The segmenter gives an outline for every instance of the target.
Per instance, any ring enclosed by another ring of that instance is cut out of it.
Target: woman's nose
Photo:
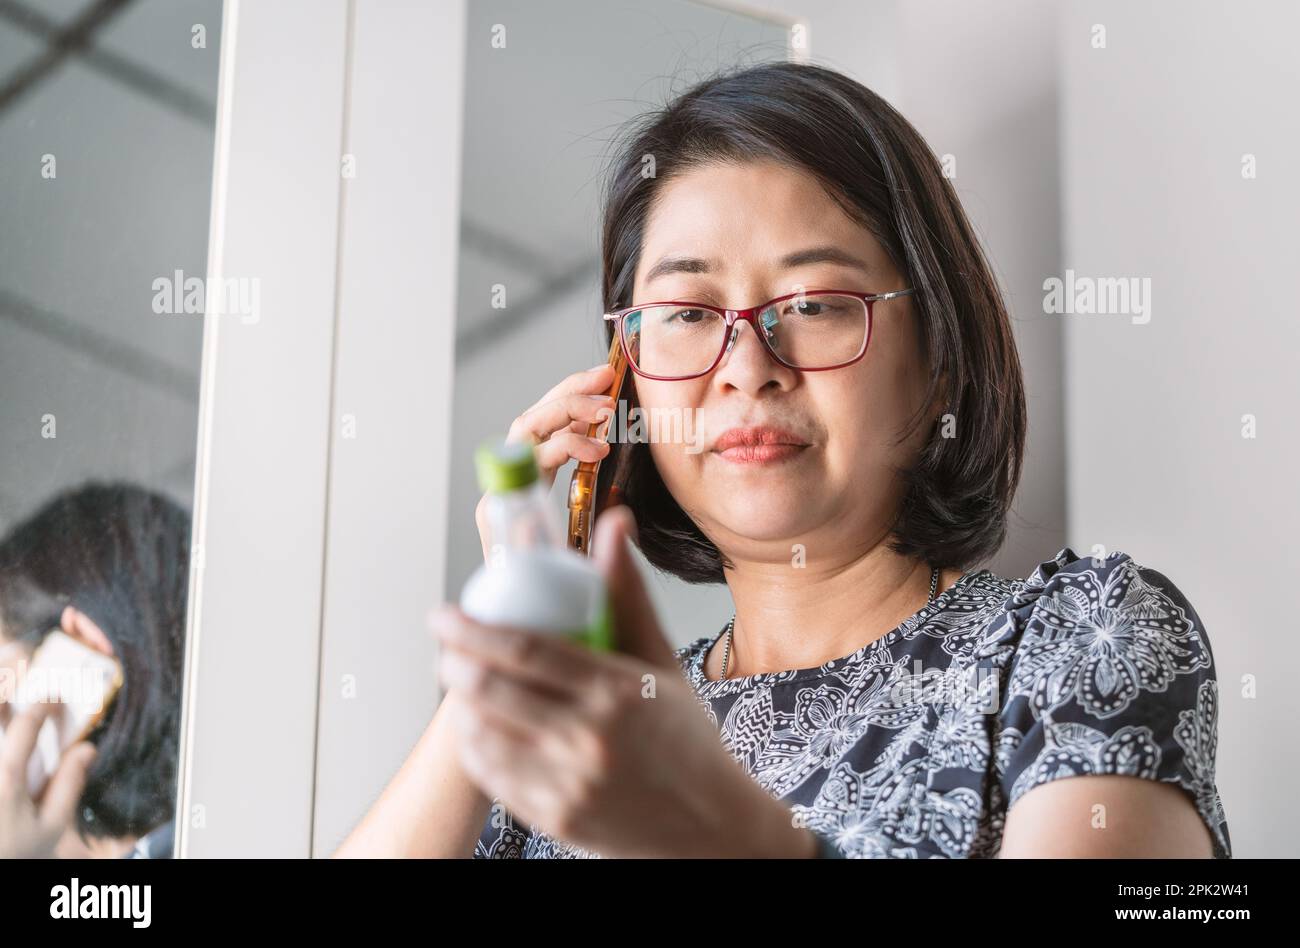
[[[733,325],[724,352],[723,360],[724,364],[731,356],[732,351],[740,344],[739,340],[741,332],[746,330],[749,337],[743,347],[747,357],[766,362],[772,362],[767,350],[757,336],[752,321],[738,319]]]
[[[741,323],[735,323],[732,327],[729,340],[724,351],[724,356],[731,351],[737,338],[740,328]]]
[[[755,323],[737,319],[733,324],[728,341],[724,350],[724,356],[730,352],[736,341],[742,325],[747,323],[754,329]],[[764,333],[766,334],[768,345],[775,348],[777,340],[775,335],[769,328],[769,319],[772,312],[770,309],[761,314],[759,319],[762,323]]]
[[[740,388],[756,391],[775,378],[787,385],[792,378],[794,372],[773,359],[754,331],[754,327],[746,320],[737,320],[732,326],[721,362],[715,375],[720,382]]]

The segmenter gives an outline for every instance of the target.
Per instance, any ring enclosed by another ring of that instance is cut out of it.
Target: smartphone
[[[589,555],[592,530],[599,507],[620,502],[622,476],[628,451],[611,448],[611,454],[618,452],[615,474],[615,485],[603,496],[597,496],[597,489],[601,460],[579,462],[571,477],[567,505],[569,513],[566,546],[584,555]],[[616,330],[612,339],[608,359],[614,370],[613,380],[607,395],[615,400],[616,406],[628,370],[619,335]],[[586,435],[595,438],[602,425],[613,426],[613,416],[605,421],[589,424]]]
[[[123,683],[123,670],[117,659],[94,649],[58,628],[46,634],[20,676],[12,709],[15,716],[39,701],[55,702],[61,705],[45,719],[38,735],[35,749],[28,763],[27,790],[34,799],[39,795],[57,768],[61,757],[68,748],[87,737],[104,718]]]

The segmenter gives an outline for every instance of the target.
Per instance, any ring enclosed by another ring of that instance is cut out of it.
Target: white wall
[[[1300,205],[1300,113],[1294,105],[1300,74],[1294,39],[1300,32],[1300,7],[1274,3],[1182,3],[1177,7],[1103,2],[1070,8],[1061,25],[1066,228],[1063,265],[1080,275],[1150,278],[1150,322],[1114,315],[1059,316],[1066,324],[1070,537],[1077,551],[1102,543],[1164,573],[1187,596],[1208,630],[1221,690],[1217,778],[1237,856],[1294,856],[1300,848],[1291,792],[1300,769],[1300,743],[1295,740],[1295,688],[1288,678],[1300,652],[1289,595],[1299,559],[1290,545],[1300,528],[1294,493],[1300,448],[1295,410],[1300,329],[1293,300],[1296,212]],[[1108,30],[1105,50],[1089,44],[1094,23]],[[1242,155],[1256,155],[1258,177],[1242,177]],[[1244,414],[1257,418],[1257,438],[1242,438]]]

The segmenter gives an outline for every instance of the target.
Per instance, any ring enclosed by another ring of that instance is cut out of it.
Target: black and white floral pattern
[[[699,638],[675,653],[725,748],[801,822],[826,838],[847,858],[978,858],[998,855],[1006,813],[1026,791],[1045,782],[1074,775],[1123,774],[1175,784],[1185,789],[1210,831],[1216,859],[1232,857],[1227,823],[1215,782],[1218,697],[1213,657],[1205,629],[1187,599],[1165,576],[1116,551],[1102,558],[1080,557],[1067,547],[1037,566],[1027,579],[1004,579],[985,569],[971,571],[892,631],[850,655],[816,667],[714,681],[703,678],[702,661],[717,636]],[[548,858],[597,856],[516,821],[497,799],[473,853],[478,858]]]

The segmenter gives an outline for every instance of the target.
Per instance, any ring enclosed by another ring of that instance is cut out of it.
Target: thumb
[[[611,599],[616,647],[619,652],[635,656],[661,667],[677,667],[677,662],[670,645],[663,633],[631,550],[630,538],[636,535],[635,517],[626,505],[618,505],[603,512],[596,521],[592,543],[592,557],[605,580]]]

